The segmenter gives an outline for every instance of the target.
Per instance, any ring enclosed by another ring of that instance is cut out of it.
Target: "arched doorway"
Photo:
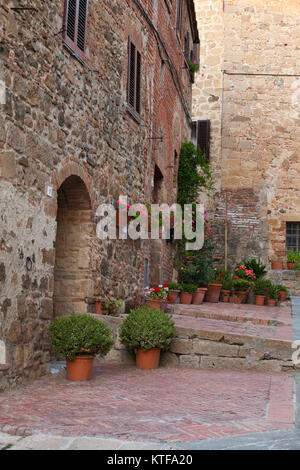
[[[57,229],[55,249],[56,255],[55,259],[54,282],[54,317],[66,316],[72,313],[86,313],[88,305],[86,301],[87,297],[91,296],[92,281],[90,271],[90,254],[91,238],[93,231],[92,210],[90,197],[85,184],[80,177],[73,175],[65,180],[58,190]]]

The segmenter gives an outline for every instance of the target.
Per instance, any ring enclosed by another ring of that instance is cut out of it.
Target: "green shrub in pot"
[[[86,355],[93,356],[99,355],[103,357],[109,352],[114,343],[112,336],[112,332],[104,323],[90,315],[84,314],[73,314],[69,316],[56,319],[49,327],[50,339],[52,346],[55,352],[62,354],[69,360],[73,360],[77,356],[82,356]]]
[[[159,309],[144,307],[139,307],[139,308],[132,310],[122,324],[119,333],[121,342],[132,352],[136,352],[138,348],[145,350],[156,348],[166,351],[170,348],[171,343],[176,334],[176,330],[174,322],[169,316]]]

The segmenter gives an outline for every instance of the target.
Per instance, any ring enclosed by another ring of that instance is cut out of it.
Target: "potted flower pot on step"
[[[283,262],[279,261],[273,261],[272,260],[271,265],[272,270],[282,270],[283,268]]]
[[[169,302],[173,304],[176,303],[177,300],[180,294],[180,286],[178,283],[172,282],[170,283],[168,283],[169,295]]]
[[[168,289],[161,286],[163,285],[151,288],[146,288],[145,291],[145,302],[148,308],[156,308],[160,309],[164,311],[166,307],[166,305],[168,294]]]
[[[104,356],[109,352],[114,343],[112,336],[112,331],[102,322],[91,316],[86,314],[78,315],[72,314],[71,316],[59,318],[52,323],[49,328],[51,342],[55,352],[62,354],[66,357],[67,371],[67,379],[74,381],[83,381],[90,380],[92,371],[94,357],[97,355]]]
[[[170,347],[176,333],[175,325],[172,319],[166,314],[160,310],[142,307],[140,307],[131,311],[121,325],[119,333],[120,340],[131,352],[136,353],[136,364],[139,369],[154,369],[159,366],[160,351],[167,351]]]
[[[182,304],[190,304],[192,303],[193,293],[195,293],[197,290],[197,286],[192,284],[183,284],[181,285],[180,302]]]
[[[200,287],[202,288],[197,288],[197,291],[192,294],[193,295],[192,300],[192,304],[197,305],[199,305],[203,303],[204,298],[207,291],[207,288],[206,288]]]
[[[221,298],[222,302],[229,303],[230,297],[230,293],[224,292],[226,293],[223,293]]]
[[[272,283],[268,289],[268,292],[267,305],[271,307],[277,306],[276,305],[278,298],[278,285]]]
[[[288,295],[288,290],[285,286],[281,285],[278,285],[278,298],[279,302],[284,302],[286,299]]]
[[[241,303],[246,303],[252,284],[251,282],[246,280],[247,279],[235,279],[233,283],[233,286],[235,295],[241,298]]]

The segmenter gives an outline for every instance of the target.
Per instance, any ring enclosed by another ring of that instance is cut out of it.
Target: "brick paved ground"
[[[245,434],[255,432],[294,428],[293,393],[293,380],[291,376],[279,373],[241,372],[189,369],[158,369],[154,371],[141,371],[132,366],[122,366],[97,363],[92,381],[85,383],[67,382],[62,371],[56,376],[41,379],[32,384],[0,395],[0,430],[17,434],[30,433],[40,433],[64,436],[98,436],[110,438],[139,441],[157,441],[169,443],[198,441],[205,439]]]

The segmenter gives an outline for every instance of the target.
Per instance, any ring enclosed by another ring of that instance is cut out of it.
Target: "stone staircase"
[[[293,350],[292,345],[293,338],[292,331],[292,317],[290,304],[287,302],[278,307],[258,307],[254,305],[225,304],[204,303],[200,306],[176,304],[168,305],[167,312],[172,316],[177,328],[177,334],[172,343],[170,351],[161,354],[160,366],[165,367],[186,367],[212,369],[248,370],[278,372],[295,370],[295,366],[292,361]],[[118,329],[122,321],[122,317],[103,317],[104,322],[113,329],[115,337],[115,347],[106,358],[105,362],[120,363],[135,363],[135,358],[124,347],[119,340]]]

